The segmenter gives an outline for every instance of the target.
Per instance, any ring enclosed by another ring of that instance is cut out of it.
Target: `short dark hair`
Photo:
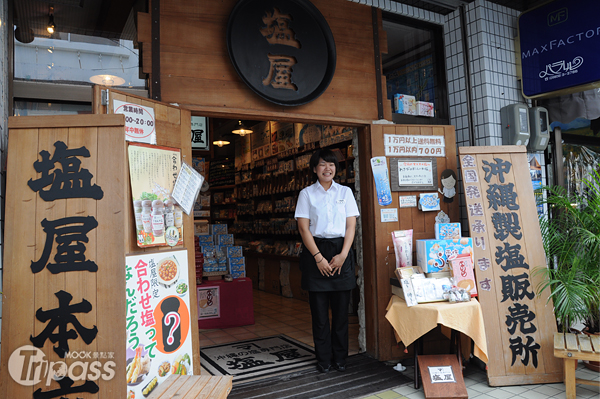
[[[339,170],[339,165],[338,160],[334,152],[330,149],[324,148],[326,149],[321,149],[317,150],[312,154],[309,165],[311,171],[313,175],[313,180],[314,182],[318,181],[318,177],[314,172],[314,168],[319,164],[319,160],[322,159],[326,162],[334,163],[336,170],[336,175]]]
[[[440,180],[445,179],[451,176],[453,177],[456,182],[457,178],[456,174],[453,170],[449,169],[443,170],[440,176]]]

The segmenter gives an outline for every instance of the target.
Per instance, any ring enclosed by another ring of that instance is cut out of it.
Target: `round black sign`
[[[315,99],[325,91],[332,79],[335,71],[336,55],[335,43],[330,29],[325,19],[315,6],[307,0],[240,0],[233,9],[228,22],[227,33],[227,43],[229,55],[235,69],[244,82],[258,95],[269,101],[280,105],[295,106],[307,103]]]

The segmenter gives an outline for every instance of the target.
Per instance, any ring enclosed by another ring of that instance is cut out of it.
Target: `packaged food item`
[[[400,230],[392,232],[392,237],[395,251],[396,259],[396,268],[407,267],[412,267],[412,252],[413,230],[411,229],[409,230]]]
[[[472,258],[473,249],[472,242],[472,238],[468,237],[463,237],[459,239],[438,240],[432,239],[416,240],[417,264],[423,269],[425,273],[433,273],[443,271],[450,271],[450,266],[449,261],[460,254],[469,254]]]
[[[416,107],[417,115],[421,116],[434,117],[434,104],[429,102],[421,101],[416,101]]]
[[[402,94],[394,94],[394,104],[395,112],[397,113],[413,115],[417,115],[416,100],[415,96],[413,96]]]
[[[451,267],[454,280],[456,286],[465,290],[469,293],[472,298],[478,295],[473,268],[473,263],[470,254],[461,254],[450,260]]]
[[[435,236],[437,240],[444,239],[461,239],[461,223],[435,223],[434,227],[435,229]]]

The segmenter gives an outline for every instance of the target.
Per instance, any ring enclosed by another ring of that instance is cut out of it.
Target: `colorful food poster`
[[[126,322],[127,334],[126,367],[127,398],[145,398],[172,374],[193,375],[192,358],[192,340],[190,318],[190,304],[187,250],[174,251],[126,256],[126,301],[127,305]]]
[[[114,114],[125,114],[125,120],[126,140],[132,142],[138,142],[150,144],[156,144],[155,116],[154,109],[137,104],[128,103],[117,100],[113,100],[113,110]]]
[[[194,204],[204,181],[204,177],[185,162],[181,165],[181,169],[172,192],[172,198],[180,205],[184,212],[188,215],[192,213]]]
[[[168,239],[171,245],[183,245],[183,210],[177,206],[171,196],[181,165],[180,150],[175,148],[161,147],[136,143],[130,143],[128,150],[132,200],[134,209],[137,241],[139,247],[166,246]]]

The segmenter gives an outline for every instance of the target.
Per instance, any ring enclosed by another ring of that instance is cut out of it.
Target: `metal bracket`
[[[109,102],[109,91],[107,90],[101,90],[101,105],[108,106]]]

